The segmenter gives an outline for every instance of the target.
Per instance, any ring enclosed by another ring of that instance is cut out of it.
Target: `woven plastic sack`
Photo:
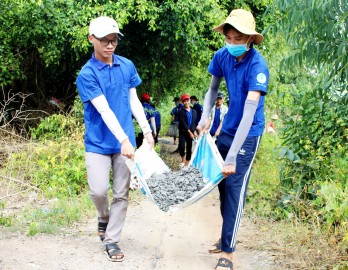
[[[130,188],[134,190],[135,189],[140,189],[142,193],[156,204],[154,200],[150,190],[146,182],[146,181],[151,175],[155,173],[157,174],[161,174],[167,171],[170,171],[170,169],[163,161],[158,155],[154,149],[151,150],[148,144],[145,140],[142,145],[135,151],[135,160],[133,161],[129,159],[126,161],[126,165],[127,165],[131,173],[131,179]]]
[[[213,190],[223,178],[222,172],[223,160],[217,148],[215,143],[210,134],[206,134],[197,140],[195,146],[189,166],[192,166],[199,169],[202,174],[205,185],[201,190],[197,192],[190,198],[182,203],[170,206],[168,212],[175,212],[178,210],[193,204],[201,199]],[[128,160],[126,163],[132,173],[131,186],[133,185],[140,189],[144,195],[157,205],[147,184],[146,180],[154,173],[160,174],[170,170],[169,168],[157,154],[154,150],[149,150],[149,146],[143,143],[143,144],[135,153],[135,161]]]
[[[171,137],[178,136],[178,126],[175,124],[171,124],[169,128],[167,134],[166,132],[166,136]]]
[[[213,139],[209,133],[206,133],[205,135],[199,138],[195,145],[189,165],[194,167],[200,170],[203,175],[203,179],[206,183],[203,189],[202,189],[191,197],[191,198],[180,204],[174,205],[169,208],[171,212],[177,211],[178,209],[186,207],[193,204],[201,199],[212,191],[220,182],[224,178],[222,174],[222,169],[224,161],[221,156]]]

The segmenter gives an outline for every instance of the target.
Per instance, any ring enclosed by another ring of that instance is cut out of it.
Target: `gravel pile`
[[[158,205],[161,210],[167,212],[170,206],[172,205],[181,203],[192,197],[193,195],[202,189],[205,185],[202,173],[196,168],[191,166],[179,171],[172,171],[157,175],[158,174],[153,174],[147,181],[148,186],[155,201]]]

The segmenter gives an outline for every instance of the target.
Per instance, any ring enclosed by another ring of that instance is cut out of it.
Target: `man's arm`
[[[202,116],[200,121],[198,124],[197,128],[199,131],[203,129],[203,133],[204,132],[210,128],[207,124],[207,120],[209,116],[211,109],[213,106],[216,100],[220,83],[221,83],[222,77],[218,77],[212,76],[212,77],[209,88],[205,96],[204,101]]]
[[[117,118],[114,113],[110,108],[108,103],[104,95],[101,95],[91,100],[91,102],[98,112],[100,113],[103,120],[106,125],[119,142],[121,143],[126,139],[128,138],[121,126]]]
[[[111,110],[107,101],[104,95],[101,95],[91,100],[91,102],[98,112],[100,113],[103,120],[106,125],[112,133],[117,139],[121,144],[121,153],[129,158],[133,159],[134,155],[134,149],[130,142],[129,143],[128,137],[125,133],[113,111]]]
[[[222,124],[227,111],[228,110],[224,111],[224,105],[222,105],[221,112],[222,113],[220,123],[215,133],[216,138],[218,136],[219,136],[220,133],[222,128]]]
[[[151,124],[153,128],[153,131],[155,137],[157,133],[156,130],[155,118],[153,115],[150,119]]]
[[[249,91],[244,107],[242,119],[240,123],[236,132],[235,137],[226,157],[223,168],[222,172],[225,177],[236,172],[236,163],[237,155],[245,140],[250,130],[259,101],[261,95],[261,91]]]
[[[218,137],[221,131],[223,120],[224,119],[220,120],[220,123],[215,133],[215,136]]]

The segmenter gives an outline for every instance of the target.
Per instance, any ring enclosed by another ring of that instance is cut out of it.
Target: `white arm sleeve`
[[[129,138],[128,137],[123,130],[119,122],[114,113],[110,108],[108,103],[104,95],[101,95],[91,100],[91,102],[98,112],[100,113],[103,120],[106,125],[119,142],[122,143],[125,139]]]
[[[153,131],[156,135],[157,134],[156,130],[155,117],[151,117],[150,119],[152,127],[153,127]]]
[[[219,86],[221,82],[222,78],[223,77],[218,77],[212,76],[212,77],[208,91],[205,96],[204,100],[202,117],[201,118],[200,122],[197,124],[199,125],[203,128],[205,127],[206,121],[209,117],[209,115],[213,106],[215,103],[218,93]]]
[[[137,93],[136,95],[136,90],[135,88],[131,88],[130,91],[130,104],[132,113],[134,117],[137,121],[144,135],[152,131],[151,130],[151,129],[145,115],[143,106],[142,105],[138,98]]]

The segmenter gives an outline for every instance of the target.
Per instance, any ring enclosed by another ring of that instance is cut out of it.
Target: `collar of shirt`
[[[247,53],[243,58],[241,61],[237,61],[237,58],[233,56],[232,56],[234,59],[234,66],[240,65],[245,62],[246,62],[254,55],[256,51],[253,47],[254,46],[251,46],[249,51],[247,51]]]
[[[94,65],[100,70],[106,67],[107,66],[108,66],[110,65],[106,63],[99,60],[95,58],[95,54],[93,52],[92,57],[92,59],[91,59]],[[112,64],[113,66],[118,65],[120,65],[120,62],[118,58],[114,53],[113,56],[113,64]]]

